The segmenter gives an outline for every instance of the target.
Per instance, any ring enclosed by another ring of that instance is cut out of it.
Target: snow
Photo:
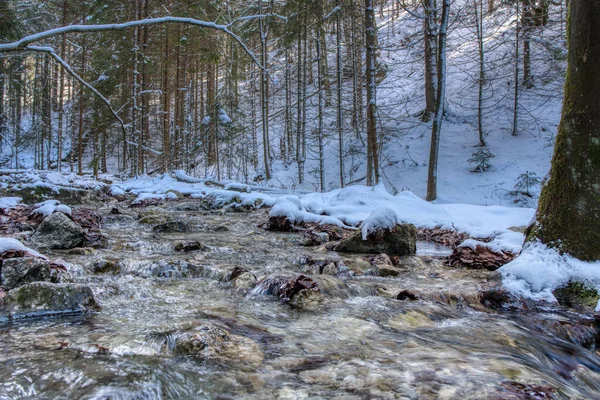
[[[25,251],[36,257],[38,257],[46,259],[47,258],[34,250],[29,248],[24,245],[17,239],[1,237],[0,240],[0,254],[9,251],[13,250],[18,251]]]
[[[224,188],[224,190],[232,190],[242,192],[251,192],[251,189],[249,185],[237,183],[228,183]]]
[[[377,209],[370,214],[363,222],[361,225],[362,240],[366,240],[369,234],[382,230],[386,230],[391,231],[399,222],[398,218],[395,211],[389,208],[385,208]]]
[[[0,209],[4,209],[5,210],[10,209],[15,207],[20,203],[22,202],[22,198],[18,197],[1,197],[0,200]]]
[[[55,212],[60,212],[71,216],[72,212],[71,208],[61,203],[57,200],[52,200],[47,200],[43,202],[35,204],[36,209],[34,209],[33,213],[42,214],[45,218]]]
[[[556,288],[566,285],[570,280],[584,283],[600,291],[600,261],[592,262],[584,262],[566,254],[561,255],[556,249],[550,248],[540,242],[533,242],[527,244],[519,256],[511,262],[498,269],[503,278],[503,285],[513,293],[536,300],[557,301],[552,292]]]
[[[233,122],[231,118],[229,117],[227,113],[224,109],[220,108],[219,111],[219,119],[221,124],[224,125],[229,125]]]
[[[113,186],[115,185],[111,186],[109,191],[112,196],[120,196],[125,195],[125,190],[117,186]]]

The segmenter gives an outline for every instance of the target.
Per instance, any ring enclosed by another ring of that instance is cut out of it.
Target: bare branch
[[[10,43],[0,44],[0,53],[24,50],[28,49],[32,43],[56,36],[71,33],[84,33],[122,30],[140,26],[145,26],[158,25],[168,23],[182,23],[221,31],[231,36],[243,49],[261,69],[265,70],[265,67],[261,65],[253,52],[249,49],[241,38],[229,29],[231,25],[235,20],[226,25],[217,24],[212,22],[197,20],[192,18],[174,17],[168,17],[154,18],[132,21],[116,24],[84,25],[71,25],[57,28],[27,36],[15,42]],[[265,16],[258,15],[253,17],[261,18]],[[39,49],[33,51],[43,51]]]
[[[112,114],[118,121],[124,133],[126,133],[126,129],[125,124],[123,120],[113,108],[108,99],[105,97],[95,88],[78,75],[71,67],[71,66],[62,59],[55,51],[52,47],[46,46],[33,46],[29,45],[23,50],[38,52],[47,53],[55,60],[74,78],[93,93],[96,96],[107,106]]]

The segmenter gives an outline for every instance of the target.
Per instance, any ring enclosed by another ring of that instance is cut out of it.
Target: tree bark
[[[529,240],[538,239],[549,246],[557,248],[582,260],[600,260],[600,102],[597,97],[600,92],[600,40],[600,3],[596,0],[571,0],[568,28],[568,65],[561,122],[559,128],[551,168],[549,180],[542,190],[535,224],[529,236]]]
[[[377,185],[379,181],[378,151],[376,117],[377,110],[375,73],[376,63],[376,31],[373,0],[365,0],[365,19],[366,41],[366,59],[367,115],[367,185]]]
[[[433,121],[428,172],[428,179],[426,201],[434,201],[437,197],[437,178],[438,168],[439,148],[445,101],[446,69],[446,40],[449,14],[450,0],[443,0],[442,13],[438,37],[438,47],[439,51],[438,58],[438,75],[437,94],[436,109]]]

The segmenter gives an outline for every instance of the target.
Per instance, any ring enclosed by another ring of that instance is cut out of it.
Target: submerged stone
[[[204,251],[209,251],[210,249],[209,247],[198,241],[176,241],[174,247],[175,251],[181,252]]]
[[[165,233],[176,233],[188,232],[192,229],[188,224],[182,221],[170,221],[168,222],[162,223],[154,226],[153,229],[154,232]]]
[[[205,324],[183,332],[172,332],[165,335],[165,348],[179,355],[187,355],[205,359],[212,359],[240,363],[243,365],[255,367],[261,364],[264,359],[264,355],[259,345],[250,339],[239,335],[232,334],[223,328],[209,324]]]

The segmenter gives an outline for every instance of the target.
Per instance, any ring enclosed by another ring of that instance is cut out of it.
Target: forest
[[[600,399],[600,1],[591,0],[0,0],[0,398],[176,399]]]
[[[553,121],[539,110],[548,102],[559,103],[565,67],[566,3],[534,2],[466,1],[444,6],[426,2],[374,1],[368,4],[357,1],[235,1],[231,2],[67,1],[4,1],[2,40],[6,43],[61,26],[72,28],[52,33],[43,42],[54,51],[26,50],[29,43],[3,51],[0,80],[2,149],[2,165],[6,168],[66,169],[77,174],[119,173],[126,177],[181,169],[190,174],[247,181],[271,181],[284,169],[287,188],[309,182],[312,189],[323,191],[353,183],[378,183],[388,164],[421,162],[395,158],[406,136],[416,133],[441,136],[443,118],[472,125],[475,168],[484,171],[493,155],[485,146],[491,125],[503,123],[512,135],[545,133]],[[439,140],[429,158],[429,182],[436,177]],[[224,29],[205,28],[198,20],[221,25]],[[171,21],[167,18],[190,18],[198,21]],[[436,198],[433,181],[427,195]],[[126,25],[135,19],[149,24]],[[92,26],[122,24],[118,28]],[[399,182],[384,177],[392,187]]]

